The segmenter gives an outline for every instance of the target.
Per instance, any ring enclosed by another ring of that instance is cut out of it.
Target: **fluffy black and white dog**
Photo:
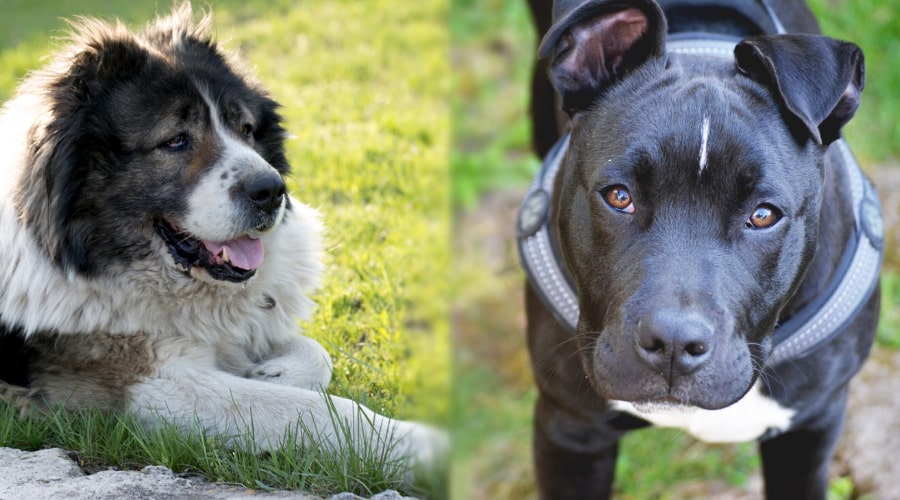
[[[0,394],[22,405],[44,403],[132,410],[150,425],[162,417],[182,427],[198,425],[213,433],[230,436],[243,432],[251,418],[259,448],[275,446],[298,421],[319,433],[323,442],[338,443],[329,405],[357,431],[360,442],[388,442],[396,456],[432,457],[443,446],[441,434],[423,425],[387,419],[345,399],[323,395],[333,370],[328,354],[317,342],[298,334],[297,318],[309,317],[313,304],[309,297],[322,274],[320,224],[317,212],[287,195],[283,178],[290,169],[283,150],[284,132],[273,100],[260,85],[219,50],[209,35],[210,15],[195,25],[189,3],[138,33],[90,19],[76,22],[71,42],[47,67],[31,75],[0,113],[0,301]]]

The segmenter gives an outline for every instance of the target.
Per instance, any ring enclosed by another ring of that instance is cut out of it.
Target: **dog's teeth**
[[[220,256],[223,262],[228,263],[230,262],[230,258],[228,254],[227,247],[223,248],[220,254]]]

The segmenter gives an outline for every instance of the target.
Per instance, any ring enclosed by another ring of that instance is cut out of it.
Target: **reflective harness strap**
[[[880,205],[875,188],[865,177],[845,142],[839,138],[829,147],[838,149],[842,169],[846,170],[852,196],[852,206],[856,223],[854,233],[824,295],[777,327],[774,333],[774,350],[766,364],[770,366],[807,354],[839,333],[867,302],[878,282],[882,259],[883,224]],[[569,146],[570,134],[566,133],[548,153],[521,206],[517,222],[517,234],[520,259],[530,284],[560,324],[574,335],[579,315],[578,300],[571,277],[561,263],[558,246],[550,229],[553,186]],[[670,40],[669,52],[706,55],[732,58],[735,42],[716,39]]]
[[[571,281],[560,265],[561,260],[551,239],[551,232],[549,226],[553,184],[568,147],[570,134],[566,133],[552,148],[545,159],[540,171],[532,183],[520,209],[517,222],[517,235],[520,260],[531,285],[557,320],[574,334],[579,315],[578,301]]]
[[[868,301],[878,282],[882,263],[883,223],[878,195],[873,185],[864,175],[845,142],[839,138],[829,147],[838,148],[843,168],[847,171],[855,222],[854,233],[837,270],[823,295],[784,323],[775,328],[775,347],[767,364],[774,365],[795,358],[802,357],[833,338],[843,330]]]

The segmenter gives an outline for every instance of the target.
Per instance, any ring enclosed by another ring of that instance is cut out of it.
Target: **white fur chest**
[[[733,405],[719,410],[709,410],[685,407],[668,409],[660,408],[646,411],[636,408],[632,403],[620,401],[610,401],[613,408],[639,417],[659,427],[680,428],[702,441],[712,443],[739,442],[751,441],[760,437],[770,429],[786,431],[795,412],[780,405],[774,400],[762,394],[758,382],[745,396]]]

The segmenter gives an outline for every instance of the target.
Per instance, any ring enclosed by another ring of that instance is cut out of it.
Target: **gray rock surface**
[[[870,494],[875,498],[900,499],[900,453],[900,400],[900,351],[884,349],[874,351],[861,373],[851,382],[849,408],[842,440],[838,448],[835,464],[837,474],[850,476],[856,486],[855,494]]]
[[[32,500],[46,498],[54,498],[102,500],[133,500],[142,499],[165,500],[174,499],[211,500],[263,498],[268,499],[321,500],[322,497],[293,492],[265,492],[247,489],[241,486],[210,483],[199,478],[189,478],[178,476],[166,467],[150,466],[138,471],[107,470],[88,475],[71,459],[65,450],[51,449],[29,452],[8,448],[0,448],[0,500]],[[372,496],[371,500],[412,500],[389,490]],[[329,500],[364,500],[349,492],[331,496]]]

